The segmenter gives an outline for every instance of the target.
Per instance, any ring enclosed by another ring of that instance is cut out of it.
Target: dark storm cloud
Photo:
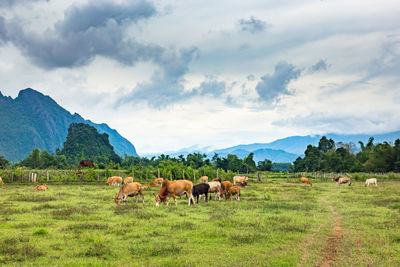
[[[272,103],[275,100],[281,95],[289,95],[291,94],[287,87],[290,82],[297,79],[300,75],[301,71],[291,64],[289,64],[286,62],[279,62],[275,67],[274,73],[265,75],[261,77],[261,81],[256,85],[256,90],[261,100],[268,103]]]
[[[322,59],[320,60],[312,66],[310,67],[309,71],[312,72],[324,71],[328,70],[328,69],[330,66],[330,64],[327,64],[327,61]]]
[[[241,28],[242,31],[246,31],[251,33],[255,33],[263,31],[270,25],[261,20],[255,18],[255,17],[252,16],[248,19],[241,19],[239,20],[239,24]]]
[[[164,49],[155,44],[141,44],[134,40],[125,38],[125,32],[126,26],[136,22],[141,19],[148,18],[156,14],[156,10],[152,2],[144,1],[132,1],[127,4],[123,4],[100,2],[91,2],[82,6],[75,6],[68,9],[65,13],[64,19],[56,23],[53,29],[47,29],[42,35],[24,30],[17,17],[4,25],[8,33],[8,40],[21,50],[23,53],[39,66],[46,69],[50,69],[62,67],[70,68],[87,64],[98,55],[108,57],[116,60],[124,64],[131,65],[140,60],[152,60],[155,58],[160,58]]]

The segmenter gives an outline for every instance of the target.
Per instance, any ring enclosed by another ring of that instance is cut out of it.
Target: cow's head
[[[120,198],[116,197],[114,199],[115,204],[118,206],[120,202]]]

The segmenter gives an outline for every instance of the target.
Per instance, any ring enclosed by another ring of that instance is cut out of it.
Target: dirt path
[[[340,251],[340,247],[342,240],[344,231],[342,227],[341,218],[342,218],[340,214],[336,212],[332,206],[330,206],[330,208],[333,214],[334,225],[333,226],[333,230],[332,234],[328,236],[325,247],[323,248],[321,253],[322,253],[323,258],[321,262],[320,266],[326,267],[329,266],[333,266],[336,259]]]

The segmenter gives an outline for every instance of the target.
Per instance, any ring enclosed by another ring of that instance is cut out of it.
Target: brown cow
[[[139,199],[139,195],[140,195],[142,199],[142,203],[144,204],[144,200],[143,193],[142,194],[143,187],[140,183],[136,182],[131,182],[133,183],[123,184],[121,187],[119,191],[117,196],[113,199],[118,206],[121,199],[121,197],[126,204],[127,200],[127,197],[131,197],[136,196],[136,202],[137,204]]]
[[[206,182],[208,182],[208,176],[201,176],[199,180],[199,183]]]
[[[300,179],[301,183],[310,184],[308,185],[312,186],[312,184],[309,178],[305,177],[301,177]]]
[[[81,168],[84,167],[94,168],[94,165],[92,161],[88,160],[82,160],[84,161],[80,161],[80,166]]]
[[[36,184],[36,187],[35,185],[34,190],[42,191],[46,191],[48,188],[48,186],[46,184],[42,185]]]
[[[153,182],[153,184],[162,184],[164,180],[163,178],[155,178]]]
[[[232,186],[232,183],[229,181],[225,181],[221,183],[221,194],[225,194],[225,197],[229,191],[229,190]]]
[[[170,199],[171,195],[175,202],[175,205],[177,205],[176,198],[177,194],[179,196],[186,194],[188,198],[188,206],[190,206],[191,202],[192,201],[194,205],[194,199],[192,195],[193,182],[186,180],[178,180],[172,181],[164,180],[162,184],[162,186],[159,192],[155,197],[156,205],[157,207],[162,202],[166,202],[167,207],[169,203],[169,197]]]
[[[0,183],[3,187],[4,183],[1,177],[0,178]]]
[[[242,176],[234,176],[233,179],[233,184],[236,185],[236,183],[244,184],[247,183],[248,179],[248,177]]]
[[[221,182],[221,178],[213,178],[212,181]]]
[[[110,186],[110,185],[114,185],[119,186],[122,184],[122,177],[118,176],[112,176],[108,178],[106,184]]]
[[[126,177],[124,180],[124,184],[131,183],[133,183],[133,177]]]
[[[351,186],[351,178],[347,177],[336,177],[332,179],[334,180],[332,181],[334,181],[339,184],[340,187],[341,185],[342,184],[349,183],[349,186]]]
[[[236,200],[239,201],[240,201],[241,188],[244,187],[240,184],[236,185],[235,185],[231,187],[230,188],[227,195],[226,196],[226,201],[229,197],[232,201],[231,197],[232,195],[236,195]]]

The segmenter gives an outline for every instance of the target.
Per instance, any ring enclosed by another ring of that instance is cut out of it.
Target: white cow
[[[365,182],[365,186],[369,187],[367,186],[372,185],[373,185],[377,186],[377,182],[376,178],[369,178],[371,179],[367,179]]]

